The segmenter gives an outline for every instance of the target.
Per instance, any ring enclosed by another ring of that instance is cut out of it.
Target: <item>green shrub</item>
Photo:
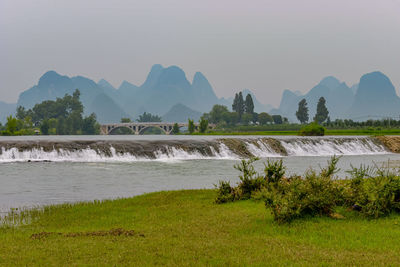
[[[256,194],[265,188],[269,188],[275,184],[282,179],[285,173],[285,168],[283,164],[282,160],[276,161],[272,161],[268,160],[264,165],[264,175],[257,173],[253,165],[255,161],[260,160],[257,158],[253,158],[248,160],[243,160],[238,164],[234,165],[234,168],[238,170],[241,174],[239,176],[240,181],[236,187],[231,187],[229,183],[221,181],[217,187],[218,188],[218,192],[216,200],[217,203],[224,203],[226,199],[230,201],[239,200],[243,200],[252,198],[254,194]]]
[[[364,180],[362,188],[362,192],[360,195],[358,202],[360,205],[362,214],[368,217],[377,218],[388,214],[394,211],[400,211],[400,177],[396,176],[380,176],[371,178]]]
[[[240,200],[250,199],[253,192],[258,191],[265,186],[265,181],[264,177],[258,174],[255,170],[253,164],[259,158],[253,158],[248,160],[243,160],[239,163],[234,165],[234,168],[241,172],[239,176],[240,181],[236,187],[231,187],[229,182],[220,181],[217,186],[217,197],[215,201],[217,203],[223,203],[231,201]]]
[[[325,132],[325,128],[317,123],[316,122],[312,122],[312,123],[302,127],[299,132],[299,135],[304,136],[324,136]]]
[[[217,189],[217,196],[215,202],[218,204],[229,202],[231,202],[234,200],[233,189],[230,184],[230,182],[223,181],[219,181],[219,183],[220,184],[216,185]]]
[[[351,178],[345,194],[346,204],[356,210],[359,210],[365,217],[376,218],[387,215],[392,212],[400,212],[400,177],[398,173],[394,172],[387,168],[379,168],[375,167],[374,169],[368,167],[362,166],[359,168],[354,168],[352,165],[352,170],[347,173],[351,173]]]
[[[283,177],[285,173],[286,168],[283,166],[283,162],[282,159],[278,161],[272,161],[268,159],[266,164],[264,164],[265,168],[264,169],[265,179],[267,183],[276,183],[280,181]]]
[[[240,180],[240,184],[239,182],[238,187],[240,190],[241,194],[238,199],[249,199],[251,196],[252,192],[256,191],[261,189],[264,183],[264,179],[260,176],[258,174],[255,170],[253,164],[259,158],[253,158],[249,160],[243,160],[238,164],[234,165],[234,169],[235,168],[243,174],[239,175]]]
[[[294,219],[311,215],[311,216],[320,215],[331,215],[340,199],[341,193],[340,187],[332,177],[336,168],[338,158],[333,157],[329,163],[327,168],[321,170],[321,173],[317,174],[314,170],[310,170],[306,173],[304,179],[300,176],[295,176],[285,179],[281,179],[275,188],[271,188],[271,190],[265,194],[266,196],[265,203],[267,208],[270,208],[274,218],[279,223],[289,222]]]
[[[216,203],[223,203],[252,198],[265,201],[265,205],[272,213],[275,220],[279,223],[283,223],[307,216],[325,215],[332,215],[337,206],[350,207],[369,218],[377,218],[393,212],[400,212],[400,179],[399,172],[394,172],[387,168],[371,168],[362,165],[358,168],[353,167],[348,173],[352,176],[348,179],[340,180],[335,179],[335,174],[340,170],[336,167],[340,157],[333,156],[328,162],[327,166],[318,173],[313,170],[307,171],[303,177],[297,176],[285,177],[285,168],[281,160],[277,161],[268,160],[264,165],[264,176],[255,171],[253,164],[257,159],[243,160],[234,167],[242,173],[239,175],[240,181],[236,187],[232,187],[229,182],[220,181],[217,192]]]

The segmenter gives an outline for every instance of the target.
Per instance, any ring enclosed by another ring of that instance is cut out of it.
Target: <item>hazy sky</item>
[[[333,75],[351,85],[357,82],[363,73],[379,70],[389,76],[396,88],[400,90],[400,0],[276,0],[272,1],[250,0],[146,0],[140,1],[97,0],[0,0],[0,101],[16,102],[19,94],[37,83],[40,76],[49,69],[70,76],[81,75],[97,80],[103,77],[117,88],[124,79],[137,85],[142,84],[152,65],[158,63],[165,66],[178,65],[185,71],[190,82],[196,71],[201,71],[208,79],[219,96],[230,96],[236,91],[246,88],[253,90],[261,102],[278,105],[283,89],[307,91],[326,76]]]

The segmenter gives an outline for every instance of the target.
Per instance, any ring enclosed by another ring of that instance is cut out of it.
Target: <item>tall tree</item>
[[[93,113],[89,116],[84,118],[83,120],[82,129],[82,133],[85,134],[89,135],[98,134],[100,131],[100,126],[97,122],[95,113]]]
[[[190,119],[188,119],[188,130],[191,135],[194,131],[195,130],[194,121]]]
[[[239,112],[237,111],[238,107],[238,93],[236,93],[235,96],[234,101],[233,99],[232,110],[235,112]]]
[[[244,112],[245,107],[244,102],[243,96],[241,91],[240,93],[239,91],[238,100],[238,109],[237,111],[239,114],[240,119],[241,117]]]
[[[302,99],[298,104],[298,109],[296,113],[296,116],[297,118],[302,124],[307,122],[309,119],[308,109],[306,99]]]
[[[175,134],[179,134],[180,131],[178,123],[175,123],[173,126],[172,133]]]
[[[250,94],[247,94],[245,101],[245,113],[252,114],[254,113],[254,105],[252,97]]]
[[[232,109],[233,111],[238,113],[239,114],[239,118],[241,118],[242,114],[243,114],[245,109],[245,105],[243,97],[242,92],[237,93],[239,94],[235,94],[235,97],[233,102]]]
[[[199,122],[199,129],[200,133],[205,133],[208,127],[208,120],[207,120],[203,118],[201,118]]]
[[[50,129],[49,121],[50,120],[47,119],[43,120],[41,125],[40,128],[42,134],[44,135],[48,135],[49,133],[49,127]]]
[[[314,122],[315,121],[320,124],[326,120],[328,118],[329,112],[326,106],[326,101],[324,97],[320,97],[319,101],[318,101],[316,114],[314,118]]]

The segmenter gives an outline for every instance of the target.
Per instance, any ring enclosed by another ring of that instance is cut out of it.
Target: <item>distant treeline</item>
[[[17,107],[16,116],[8,116],[7,122],[4,126],[0,124],[0,135],[29,135],[38,134],[77,135],[84,134],[88,135],[99,134],[100,124],[97,122],[95,113],[85,117],[83,115],[83,105],[80,99],[80,92],[78,89],[71,95],[66,94],[63,98],[58,98],[55,100],[47,100],[35,105],[32,109],[27,110],[21,106]],[[298,131],[309,120],[307,103],[304,99],[299,102],[299,106],[296,115],[301,124],[297,123],[289,123],[288,119],[279,115],[271,115],[265,112],[258,113],[254,112],[254,106],[253,99],[249,93],[244,100],[242,93],[236,94],[232,106],[232,112],[225,105],[214,105],[210,112],[204,113],[200,120],[203,125],[216,124],[218,129],[230,131]],[[350,119],[338,119],[331,121],[329,116],[329,112],[326,107],[326,101],[322,96],[318,102],[316,116],[312,119],[328,129],[386,128],[400,128],[400,120],[387,119],[379,120],[354,121]],[[157,122],[161,121],[161,117],[145,112],[138,117],[137,121],[142,122]],[[120,122],[130,122],[130,118],[122,118]],[[205,126],[201,132],[204,132],[209,127]],[[173,132],[178,134],[179,128]],[[194,132],[194,129],[188,132]],[[189,121],[193,124],[193,120]]]
[[[84,134],[89,135],[98,134],[100,127],[96,119],[96,116],[93,112],[90,116],[83,117],[83,106],[80,100],[80,92],[77,88],[72,96],[67,94],[62,98],[58,98],[55,100],[47,100],[35,105],[32,109],[27,110],[21,106],[17,107],[16,113],[16,117],[10,116],[7,119],[7,123],[1,130],[1,135],[24,135],[41,134],[46,135],[50,134],[65,135],[75,135]]]
[[[284,124],[288,124],[288,119],[279,115],[271,115],[265,112],[258,113],[254,112],[254,106],[253,99],[249,93],[244,100],[243,98],[242,91],[241,93],[236,94],[232,106],[232,112],[230,112],[226,106],[222,105],[214,105],[212,109],[209,113],[204,113],[203,118],[204,119],[213,124],[216,124],[220,127],[228,127],[244,125],[244,126],[251,125]]]

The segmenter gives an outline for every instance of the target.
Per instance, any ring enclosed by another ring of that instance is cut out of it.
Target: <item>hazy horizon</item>
[[[374,71],[380,71],[387,75],[399,93],[400,87],[399,63],[400,31],[400,0],[374,1],[323,1],[317,0],[295,1],[210,1],[156,0],[148,1],[53,1],[49,0],[29,1],[17,1],[3,0],[0,4],[0,57],[2,61],[0,68],[0,100],[15,103],[20,93],[36,84],[41,75],[50,69],[67,76],[81,75],[97,81],[103,78],[117,88],[124,80],[137,85],[143,83],[152,65],[161,64],[165,67],[172,65],[181,66],[190,82],[195,72],[200,71],[207,77],[218,97],[228,97],[243,89],[251,89],[262,103],[278,106],[284,89],[298,90],[303,93],[315,86],[323,77],[334,76],[350,86],[358,82],[361,75]]]

